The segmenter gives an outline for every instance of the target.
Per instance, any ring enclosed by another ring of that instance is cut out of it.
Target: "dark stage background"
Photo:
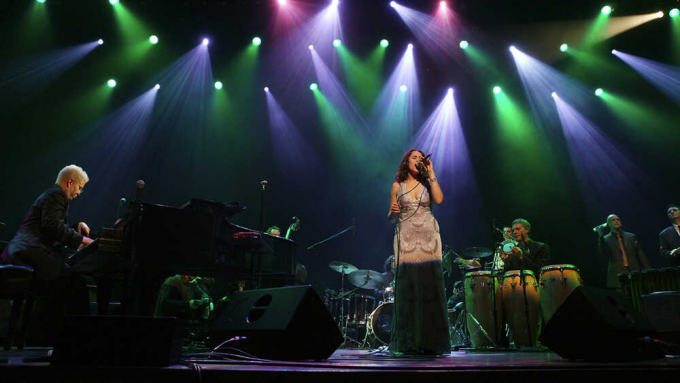
[[[270,1],[124,1],[126,8],[162,39],[157,49],[135,63],[118,55],[126,46],[107,1],[48,1],[46,24],[29,23],[28,15],[35,2],[13,0],[0,5],[0,68],[10,66],[15,60],[102,38],[107,42],[51,82],[33,91],[4,86],[13,73],[4,71],[0,77],[0,152],[3,164],[0,170],[0,221],[8,223],[1,239],[9,241],[34,198],[53,183],[59,169],[74,162],[87,170],[91,179],[83,195],[70,204],[70,220],[87,222],[95,232],[113,222],[120,197],[134,198],[136,179],[147,181],[142,200],[177,207],[192,197],[244,204],[249,210],[232,218],[234,223],[256,229],[259,225],[260,180],[267,180],[265,226],[277,224],[284,232],[293,215],[301,219],[301,230],[293,237],[299,244],[298,258],[307,265],[312,283],[319,289],[336,288],[340,276],[325,266],[332,261],[346,261],[362,269],[379,270],[392,251],[393,225],[387,221],[390,185],[407,144],[391,147],[367,145],[367,151],[347,151],[346,156],[334,157],[308,84],[315,80],[310,56],[281,50],[271,28],[276,6]],[[384,82],[397,64],[407,43],[414,42],[423,113],[417,128],[436,107],[449,86],[456,87],[456,102],[470,156],[477,193],[474,197],[450,197],[459,182],[438,171],[444,182],[445,202],[434,210],[440,224],[443,243],[459,252],[470,246],[490,247],[501,238],[491,232],[494,217],[501,226],[520,216],[531,221],[533,238],[551,245],[553,263],[572,263],[581,268],[585,284],[603,286],[607,261],[598,257],[592,226],[602,223],[610,212],[619,214],[627,231],[635,232],[655,268],[668,265],[658,254],[658,233],[669,224],[665,214],[666,204],[680,202],[677,157],[678,131],[644,140],[601,107],[589,110],[589,116],[636,164],[648,181],[634,185],[635,191],[597,195],[597,206],[586,205],[562,135],[550,133],[550,179],[534,176],[531,163],[508,163],[498,154],[503,145],[498,139],[491,86],[500,80],[490,71],[487,76],[472,76],[459,59],[435,60],[423,53],[407,26],[384,0],[343,0],[340,5],[344,46],[361,56],[371,51],[383,37],[390,40],[382,72]],[[529,46],[542,38],[543,23],[595,18],[603,4],[589,1],[564,2],[475,0],[450,2],[464,23],[471,40],[491,53],[503,80],[503,90],[529,109],[522,85],[507,45]],[[188,100],[161,87],[145,133],[126,133],[124,121],[110,123],[113,112],[154,85],[160,72],[207,36],[211,38],[209,53],[214,78],[239,78],[231,63],[256,34],[263,38],[253,82],[224,81],[230,104],[226,119],[200,117],[200,100]],[[666,18],[640,26],[594,46],[592,54],[604,56],[613,48],[652,60],[677,66],[670,21]],[[609,54],[608,59],[620,72],[584,70],[578,80],[591,87],[611,88],[653,108],[650,112],[677,117],[679,107],[626,65]],[[293,159],[276,156],[276,145],[289,145],[272,139],[264,87],[269,86],[303,138],[306,149]],[[614,16],[650,13],[678,6],[676,1],[617,1]],[[88,108],[87,91],[114,76],[120,83],[100,109]],[[561,70],[574,64],[570,59],[527,49],[527,53]],[[355,219],[356,230],[307,252],[306,247],[350,226]],[[407,6],[429,13],[438,2],[402,1]],[[325,2],[305,2],[313,12],[325,7]],[[288,59],[300,64],[294,73],[281,63]],[[560,133],[560,126],[543,126],[548,131]]]

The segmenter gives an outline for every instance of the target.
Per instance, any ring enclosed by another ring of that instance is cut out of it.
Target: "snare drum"
[[[476,271],[467,273],[464,278],[465,298],[465,305],[468,311],[467,322],[468,332],[471,338],[472,345],[476,348],[498,346],[503,327],[502,293],[501,285],[498,277],[494,277],[496,284],[492,283],[491,271]],[[494,300],[496,308],[496,321],[494,325]]]
[[[351,318],[351,325],[362,326],[366,326],[368,319],[375,308],[376,299],[372,296],[355,294],[352,300],[353,304]]]
[[[503,276],[503,292],[504,314],[509,328],[512,334],[515,345],[527,347],[536,347],[541,327],[539,311],[539,292],[537,283],[533,272],[529,270],[525,270],[522,277],[520,270],[507,271]],[[524,293],[526,287],[526,302]]]
[[[384,302],[371,313],[368,320],[368,336],[371,343],[378,345],[380,344],[385,345],[389,345],[391,338],[394,302]]]
[[[540,285],[539,289],[540,301],[540,310],[544,322],[547,323],[557,309],[566,298],[574,289],[582,284],[580,276],[579,269],[573,265],[564,264],[546,266],[540,269]]]

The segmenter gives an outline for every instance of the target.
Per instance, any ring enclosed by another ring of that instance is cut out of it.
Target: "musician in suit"
[[[508,254],[502,253],[501,256],[505,265],[504,270],[518,270],[520,269],[533,271],[537,279],[541,268],[550,262],[550,253],[549,246],[545,243],[535,241],[530,238],[531,225],[527,220],[519,218],[512,222],[512,229],[514,237],[518,244],[512,248],[512,252]]]
[[[673,259],[676,264],[680,265],[680,206],[673,204],[668,206],[667,211],[667,215],[672,225],[665,229],[659,234],[660,250],[660,255],[663,257]]]
[[[621,288],[618,278],[618,274],[628,274],[632,271],[638,271],[644,269],[650,269],[651,266],[639,244],[635,234],[623,231],[620,218],[616,214],[612,214],[607,217],[607,222],[606,226],[601,225],[596,228],[598,235],[598,246],[600,254],[607,257],[609,259],[606,284],[607,288],[617,289]],[[610,233],[604,236],[604,232],[608,226]]]
[[[154,316],[158,317],[165,316],[171,316],[176,317],[186,326],[191,326],[196,325],[207,320],[210,312],[211,301],[201,278],[187,275],[176,275],[166,279],[161,288],[155,308]]]
[[[75,165],[70,165],[63,168],[58,174],[55,184],[40,195],[30,207],[17,232],[0,256],[2,263],[31,267],[35,272],[34,292],[47,297],[44,301],[46,313],[53,328],[48,329],[46,342],[50,343],[50,337],[56,335],[56,326],[64,311],[69,314],[86,315],[90,314],[88,292],[84,278],[71,270],[65,263],[65,247],[81,248],[91,243],[92,239],[88,237],[90,228],[82,221],[74,228],[67,225],[67,217],[69,202],[81,194],[85,185],[90,179],[83,169]]]

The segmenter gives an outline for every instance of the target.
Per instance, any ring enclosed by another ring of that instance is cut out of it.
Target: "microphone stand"
[[[306,248],[306,250],[310,250],[333,239],[342,235],[354,229],[356,225],[352,224],[352,225],[345,229],[337,233],[332,235],[329,237],[318,242],[313,244]],[[318,281],[319,275],[319,253],[316,253],[317,257],[316,258],[315,267],[317,282],[317,288],[318,290],[319,279]]]

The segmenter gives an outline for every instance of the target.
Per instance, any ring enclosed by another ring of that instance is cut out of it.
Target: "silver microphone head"
[[[145,184],[146,183],[142,180],[137,180],[136,183],[137,188],[140,189],[144,188]]]

